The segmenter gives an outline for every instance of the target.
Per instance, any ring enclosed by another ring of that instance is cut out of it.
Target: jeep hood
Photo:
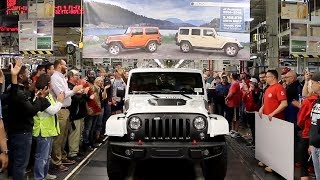
[[[208,114],[208,112],[205,105],[205,101],[201,98],[194,98],[192,99],[175,97],[157,98],[152,97],[148,98],[141,98],[133,97],[127,100],[129,107],[127,111],[127,116],[130,116],[131,114],[144,113],[198,113],[206,115]]]

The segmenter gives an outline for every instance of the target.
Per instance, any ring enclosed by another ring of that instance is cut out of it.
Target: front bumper
[[[243,45],[239,43],[238,45],[239,49],[239,50],[244,49],[244,46]]]
[[[140,145],[136,142],[109,142],[110,149],[112,150],[112,154],[121,158],[126,159],[138,159],[142,160],[151,159],[186,159],[190,160],[201,159],[208,159],[217,157],[222,155],[226,146],[226,142],[199,142],[195,145],[191,142],[144,142]]]

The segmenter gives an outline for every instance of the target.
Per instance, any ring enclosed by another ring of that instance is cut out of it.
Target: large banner
[[[139,1],[135,0],[84,0],[84,7],[85,14],[84,19],[84,43],[83,56],[86,58],[112,58],[135,59],[172,59],[205,60],[209,59],[214,60],[250,60],[250,0],[208,0],[204,1],[196,0],[143,0]]]
[[[267,115],[263,115],[262,120],[256,112],[255,119],[256,142],[255,145],[255,157],[260,161],[269,166],[276,172],[286,179],[290,180],[294,180],[294,126],[293,124],[280,119],[274,118],[270,121]]]

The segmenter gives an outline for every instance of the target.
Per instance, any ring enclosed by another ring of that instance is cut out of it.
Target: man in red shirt
[[[241,97],[240,85],[238,81],[238,74],[233,74],[235,73],[231,74],[231,84],[227,97],[225,98],[228,109],[226,115],[226,119],[227,119],[229,123],[229,127],[231,131],[230,134],[232,137],[236,137],[238,135],[237,131],[238,133],[239,121],[238,123],[239,117],[239,112]]]
[[[286,91],[282,85],[278,82],[278,72],[275,70],[268,70],[266,76],[266,82],[269,86],[266,90],[263,99],[263,104],[259,111],[259,115],[261,119],[262,118],[262,114],[268,115],[270,121],[271,121],[273,117],[285,120],[285,116],[284,111],[288,104],[287,101]],[[269,166],[264,169],[268,172],[272,172],[272,170]],[[265,165],[261,162],[259,162],[260,167]]]
[[[269,70],[267,73],[266,77],[266,81],[269,86],[266,90],[263,98],[264,102],[262,106],[259,111],[260,116],[262,116],[262,114],[268,115],[271,122],[273,116],[274,118],[285,119],[284,109],[288,106],[287,101],[286,91],[280,83],[278,83],[278,72],[275,70]]]

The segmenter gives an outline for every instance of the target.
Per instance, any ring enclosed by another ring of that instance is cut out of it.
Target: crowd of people
[[[281,80],[278,71],[274,70],[259,73],[259,78],[252,77],[248,74],[243,72],[239,74],[235,73],[227,74],[223,69],[222,73],[213,73],[205,70],[204,74],[210,107],[210,112],[225,116],[229,123],[230,132],[230,136],[235,138],[240,136],[239,129],[240,126],[246,128],[248,125],[252,133],[252,140],[248,145],[254,148],[255,142],[255,112],[259,113],[261,119],[263,114],[267,115],[269,120],[271,121],[277,118],[294,124],[294,151],[300,155],[295,157],[295,167],[301,168],[301,179],[305,180],[309,179],[309,173],[315,173],[317,180],[320,179],[320,121],[320,101],[319,97],[320,91],[320,73],[318,72],[313,74],[305,70],[303,81],[299,82],[297,73],[289,68],[283,68],[281,74]],[[264,167],[267,172],[272,172],[272,167]],[[264,162],[259,162],[259,166],[265,166]],[[312,156],[313,164],[310,160]]]
[[[70,166],[80,161],[85,153],[93,150],[97,145],[105,139],[104,133],[106,120],[113,114],[122,113],[124,102],[122,98],[117,96],[117,89],[125,89],[129,73],[120,66],[107,73],[106,69],[86,70],[85,77],[76,69],[68,70],[66,60],[56,60],[53,64],[49,63],[38,65],[37,70],[30,75],[30,70],[24,66],[21,60],[17,59],[15,64],[11,65],[8,78],[0,70],[0,89],[5,89],[1,91],[0,132],[0,155],[1,171],[8,168],[8,176],[16,180],[24,179],[27,171],[32,168],[33,179],[56,179],[57,176],[48,172],[68,171]],[[228,73],[224,70],[218,73],[213,73],[205,70],[204,75],[209,103],[209,111],[226,117],[229,123],[230,136],[234,138],[239,137],[240,127],[249,127],[252,133],[252,141],[248,142],[251,147],[255,147],[255,112],[267,115],[270,121],[277,118],[294,124],[295,151],[301,156],[295,158],[295,166],[301,168],[301,179],[305,180],[309,178],[309,174],[314,169],[317,179],[320,179],[320,102],[319,98],[320,90],[320,73],[311,73],[306,71],[302,82],[298,81],[297,73],[289,68],[284,68],[281,74],[281,78],[276,70],[270,70],[259,73],[259,77],[252,77],[246,73]],[[265,171],[272,172],[272,167],[265,167]],[[265,166],[263,162],[259,162],[259,166]],[[308,160],[312,157],[313,163]]]
[[[48,172],[61,172],[69,170],[69,165],[73,165],[78,161],[82,160],[84,155],[92,150],[105,140],[105,123],[111,114],[121,113],[123,109],[123,98],[117,97],[116,90],[120,88],[125,88],[128,72],[120,66],[106,74],[106,69],[91,70],[87,70],[84,77],[81,77],[81,73],[76,69],[68,70],[66,60],[57,60],[53,63],[47,63],[42,65],[38,65],[36,72],[32,73],[23,65],[22,60],[17,59],[14,65],[11,65],[8,78],[0,70],[0,83],[4,90],[1,94],[1,103],[2,107],[0,125],[0,148],[1,152],[0,156],[1,170],[8,169],[8,177],[17,180],[21,180],[25,179],[26,174],[30,169],[34,180],[53,179],[57,179],[57,176]]]

